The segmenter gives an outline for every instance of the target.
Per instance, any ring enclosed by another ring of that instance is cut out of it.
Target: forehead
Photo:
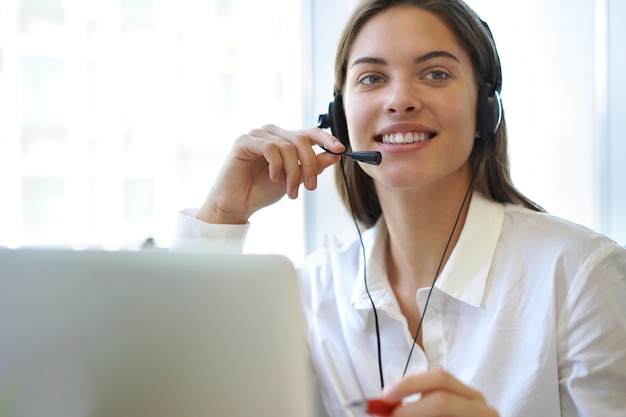
[[[348,66],[356,59],[365,56],[404,56],[412,60],[417,56],[433,50],[442,50],[451,52],[461,60],[471,63],[468,55],[455,35],[439,17],[432,13],[417,7],[409,6],[396,6],[379,13],[367,21],[359,31],[352,45],[348,59]]]

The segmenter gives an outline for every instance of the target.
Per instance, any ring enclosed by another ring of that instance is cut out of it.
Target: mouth
[[[376,141],[381,143],[396,144],[410,144],[416,142],[422,142],[434,138],[437,134],[433,132],[416,132],[393,133],[381,135],[376,137]]]

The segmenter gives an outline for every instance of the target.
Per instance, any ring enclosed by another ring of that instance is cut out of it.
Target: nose
[[[389,94],[385,104],[385,112],[392,115],[399,115],[417,111],[421,106],[421,102],[418,96],[409,83],[400,81],[390,84],[389,89]]]

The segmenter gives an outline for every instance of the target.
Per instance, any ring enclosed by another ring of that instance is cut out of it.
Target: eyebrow
[[[414,62],[417,64],[420,64],[434,58],[439,58],[441,57],[451,59],[455,61],[460,63],[460,60],[456,56],[449,52],[440,50],[430,52],[416,58]],[[380,58],[370,57],[362,57],[354,61],[351,65],[351,67],[361,64],[365,64],[386,65],[387,63],[384,59]]]

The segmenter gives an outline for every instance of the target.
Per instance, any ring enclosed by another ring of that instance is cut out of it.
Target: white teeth
[[[429,134],[424,132],[409,132],[407,133],[396,133],[384,135],[383,134],[382,141],[384,143],[409,144],[415,142],[419,142],[427,140],[429,138]]]

